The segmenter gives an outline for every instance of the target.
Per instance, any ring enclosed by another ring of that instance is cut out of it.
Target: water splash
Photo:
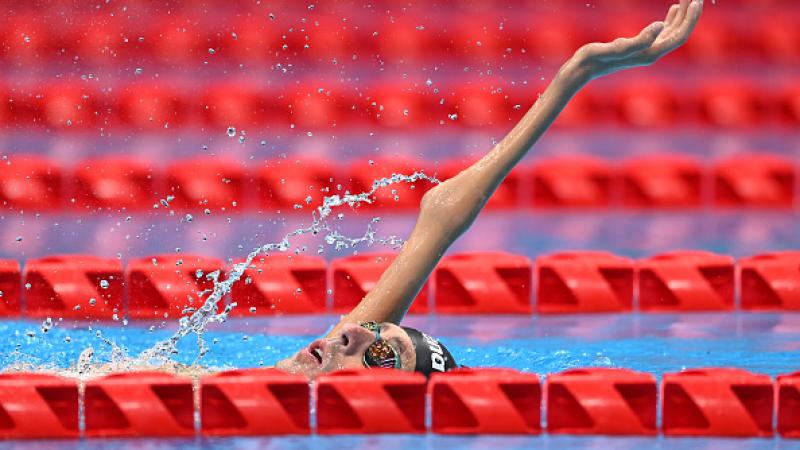
[[[357,194],[336,195],[324,197],[322,205],[312,212],[312,222],[310,226],[297,229],[285,235],[279,242],[266,244],[252,250],[244,261],[234,264],[226,279],[220,279],[220,270],[205,275],[213,283],[213,288],[200,293],[200,296],[208,295],[203,304],[190,315],[179,318],[179,327],[172,336],[155,344],[135,357],[128,356],[125,351],[109,340],[98,336],[112,349],[111,362],[106,365],[116,371],[132,370],[144,367],[160,367],[178,370],[197,370],[197,362],[210,350],[203,339],[208,324],[225,322],[230,311],[237,305],[233,303],[226,306],[222,312],[219,311],[219,302],[242,276],[255,258],[260,255],[267,255],[271,252],[285,252],[290,250],[292,238],[308,234],[318,235],[323,234],[324,242],[338,251],[364,244],[369,245],[376,243],[391,245],[395,248],[402,246],[403,240],[394,236],[383,238],[377,236],[372,224],[368,224],[366,231],[362,236],[353,238],[345,236],[329,226],[327,220],[335,208],[345,205],[352,207],[362,203],[371,204],[373,196],[378,189],[401,182],[412,183],[423,180],[436,184],[440,181],[420,170],[410,175],[394,174],[387,178],[381,178],[374,181],[370,191]],[[196,363],[190,366],[172,367],[180,364],[171,360],[171,356],[178,353],[178,343],[189,335],[196,335],[199,351]],[[92,368],[90,354],[83,365],[79,364],[72,370],[83,376]]]

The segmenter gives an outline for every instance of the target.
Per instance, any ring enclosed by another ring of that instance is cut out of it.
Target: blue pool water
[[[494,316],[453,317],[449,316],[410,317],[406,323],[439,334],[463,363],[472,366],[504,366],[545,375],[577,366],[624,367],[650,372],[656,375],[689,367],[734,366],[772,375],[800,370],[800,314],[754,313],[688,314],[627,314],[530,317]],[[562,449],[615,448],[715,449],[720,448],[775,449],[800,448],[800,441],[777,439],[744,439],[628,438],[553,436],[519,437],[451,437],[429,435],[425,436],[366,436],[204,439],[108,440],[73,442],[0,442],[0,448],[41,449],[83,448],[92,449],[165,449],[176,450],[224,448],[228,449],[295,448],[370,448],[395,449],[452,447],[477,449],[556,448]],[[0,334],[10,337],[0,344],[0,367],[21,360],[34,363],[54,363],[62,367],[69,366],[88,345],[95,348],[97,357],[108,357],[108,349],[97,336],[98,332],[134,353],[169,335],[171,325],[152,331],[138,325],[58,324],[46,333],[41,333],[40,322],[0,321]],[[324,332],[336,319],[332,316],[291,317],[231,320],[206,334],[211,349],[201,362],[205,365],[219,367],[252,367],[272,364]],[[176,359],[190,364],[196,356],[196,342],[186,339]]]

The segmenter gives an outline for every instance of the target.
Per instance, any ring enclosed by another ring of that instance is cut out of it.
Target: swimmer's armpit
[[[671,6],[664,21],[653,22],[642,30],[637,36],[629,38],[619,38],[609,43],[590,43],[580,48],[571,62],[574,70],[581,82],[585,83],[595,78],[627,68],[650,65],[663,56],[677,48],[686,42],[697,23],[701,14],[703,6],[703,0],[681,0],[679,4],[675,4]]]

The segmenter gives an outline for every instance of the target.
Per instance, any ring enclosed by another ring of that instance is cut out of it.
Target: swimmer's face
[[[347,324],[339,335],[328,338],[318,339],[292,356],[279,362],[276,367],[287,372],[304,374],[310,378],[315,378],[320,374],[342,369],[355,368],[364,368],[364,355],[367,349],[375,340],[375,333],[357,324]],[[380,334],[381,339],[385,340],[398,352],[401,363],[400,370],[413,371],[416,363],[416,358],[411,339],[401,327],[390,323],[381,323]]]

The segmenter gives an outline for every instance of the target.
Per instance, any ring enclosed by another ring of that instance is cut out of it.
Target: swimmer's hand
[[[630,38],[620,38],[608,43],[590,43],[580,48],[567,66],[571,66],[580,82],[585,83],[595,78],[631,67],[650,65],[666,54],[677,48],[687,41],[701,14],[703,4],[703,0],[680,0],[679,4],[672,5],[664,21],[654,22],[642,30],[637,36]]]

